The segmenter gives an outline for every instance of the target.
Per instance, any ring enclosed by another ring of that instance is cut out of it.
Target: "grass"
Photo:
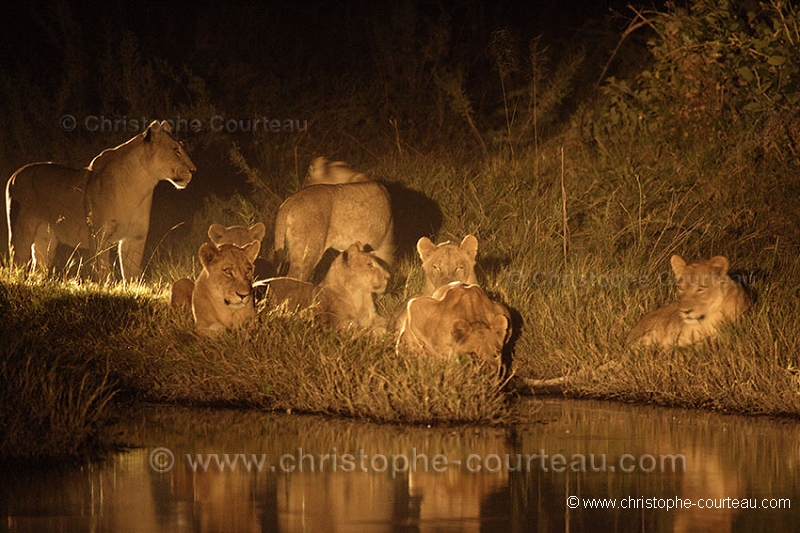
[[[445,214],[439,240],[475,233],[479,240],[479,280],[497,298],[509,304],[521,317],[514,349],[513,372],[533,379],[572,375],[568,395],[701,408],[749,414],[797,416],[800,412],[800,379],[794,371],[800,364],[800,320],[792,308],[800,286],[800,263],[794,247],[782,246],[766,227],[750,227],[744,232],[729,231],[728,205],[705,207],[698,185],[668,188],[627,161],[613,180],[614,169],[597,165],[590,174],[592,152],[566,152],[565,186],[562,191],[560,160],[536,180],[524,166],[491,164],[477,171],[423,159],[417,172],[405,170],[406,185],[432,196]],[[498,377],[464,361],[434,361],[395,354],[392,334],[382,337],[348,336],[314,326],[309,317],[262,309],[256,322],[210,341],[195,336],[191,318],[168,309],[166,285],[176,268],[173,258],[188,262],[189,248],[170,252],[147,285],[97,285],[68,278],[49,280],[3,268],[1,308],[12,319],[3,326],[8,337],[1,371],[11,387],[3,401],[6,432],[4,455],[20,454],[17,442],[38,442],[42,449],[26,449],[23,454],[46,455],[56,449],[71,456],[95,444],[110,416],[113,395],[148,401],[234,406],[319,413],[401,423],[471,422],[493,423],[508,419],[513,409]],[[668,258],[672,252],[691,258],[719,253],[730,256],[733,269],[749,274],[755,305],[742,321],[724,331],[718,340],[694,347],[664,352],[626,349],[622,341],[638,317],[673,297]],[[396,264],[389,293],[379,303],[384,315],[423,286],[419,261],[409,255]],[[76,431],[78,447],[64,445],[67,431]]]

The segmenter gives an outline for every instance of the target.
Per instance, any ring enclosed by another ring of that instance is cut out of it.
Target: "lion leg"
[[[304,246],[290,246],[288,255],[289,261],[289,267],[287,277],[298,279],[302,281],[309,281],[315,267],[322,257],[324,251],[325,239],[325,235],[314,235],[307,239]]]
[[[136,236],[123,239],[119,242],[118,249],[121,263],[122,277],[125,280],[139,278],[142,273],[141,264],[143,259],[146,236]]]
[[[58,242],[51,234],[50,229],[48,224],[42,222],[35,230],[33,235],[32,244],[25,249],[28,251],[27,258],[33,260],[33,269],[47,272],[54,261]]]
[[[395,248],[393,236],[391,228],[375,251],[375,255],[391,266],[394,262],[394,256]]]
[[[193,294],[195,284],[190,278],[181,278],[172,283],[169,304],[171,308],[178,309],[185,312],[191,313],[192,309],[192,292]]]
[[[9,227],[9,253],[15,265],[20,266],[26,265],[32,258],[32,249],[34,242],[35,232],[35,228],[31,228],[22,223],[22,221],[18,221],[13,227]]]

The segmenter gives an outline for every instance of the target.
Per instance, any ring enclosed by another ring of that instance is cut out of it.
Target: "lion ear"
[[[266,228],[264,224],[259,222],[249,228],[249,231],[252,238],[260,243],[264,237],[266,232]]]
[[[162,130],[164,124],[166,123],[166,130],[171,131],[169,124],[165,122],[161,123],[154,119],[148,126],[145,132],[144,137],[144,142],[151,142],[154,136]]]
[[[507,317],[503,315],[496,315],[489,326],[499,337],[505,341],[507,336],[508,330],[509,325]]]
[[[207,268],[214,260],[219,254],[219,250],[214,244],[206,242],[201,245],[198,252],[198,255],[202,265]]]
[[[425,262],[432,252],[436,250],[436,245],[427,237],[423,235],[418,241],[416,246],[418,253],[422,261]]]
[[[714,256],[708,262],[710,267],[716,271],[718,275],[723,276],[727,274],[729,267],[729,263],[726,257],[722,256]]]
[[[213,243],[217,244],[224,234],[226,230],[226,228],[220,224],[214,223],[209,226],[207,233],[208,237]]]
[[[251,263],[254,263],[260,251],[260,241],[253,241],[245,246],[243,249]]]
[[[361,250],[361,246],[360,242],[355,242],[348,247],[343,253],[343,258],[346,263],[349,259],[349,255],[356,254]]]
[[[466,338],[472,330],[471,325],[466,321],[462,319],[458,319],[453,323],[451,331],[453,339],[456,343],[462,343]]]
[[[672,255],[670,261],[673,272],[676,277],[681,277],[687,265],[686,261],[681,257],[678,254]]]
[[[460,249],[468,254],[472,261],[476,259],[478,248],[478,241],[476,237],[470,234],[466,235],[460,245]]]

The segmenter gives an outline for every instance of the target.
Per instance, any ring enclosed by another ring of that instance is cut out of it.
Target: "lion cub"
[[[192,311],[198,334],[205,336],[213,336],[229,328],[239,325],[247,320],[256,316],[252,286],[253,280],[254,262],[260,250],[260,242],[254,241],[243,247],[227,244],[217,246],[211,243],[204,243],[199,247],[198,255],[203,266],[203,270],[194,285],[192,296]]]
[[[378,315],[375,308],[374,295],[383,294],[386,290],[389,274],[373,253],[365,251],[360,243],[354,243],[334,259],[324,278],[318,286],[301,280],[285,277],[274,278],[266,281],[268,306],[275,307],[286,303],[289,310],[293,311],[314,306],[316,319],[319,323],[343,329],[353,326],[383,332],[386,328],[386,321]]]
[[[209,239],[216,245],[230,244],[242,247],[254,241],[261,243],[265,235],[266,228],[263,223],[259,222],[249,227],[237,225],[226,227],[216,223],[210,225],[207,232]],[[170,294],[170,307],[183,310],[187,312],[191,311],[192,293],[195,284],[190,278],[181,278],[172,283]]]
[[[671,266],[677,282],[677,300],[645,315],[633,328],[627,338],[627,344],[635,346],[658,345],[665,349],[674,346],[686,346],[716,335],[718,327],[726,322],[734,322],[750,307],[750,301],[744,289],[728,276],[729,263],[725,257],[721,256],[698,260],[688,263],[678,255],[672,255]]]
[[[449,241],[436,245],[427,237],[420,238],[417,243],[417,250],[421,260],[426,279],[423,295],[429,296],[438,288],[457,281],[468,284],[477,285],[477,280],[474,269],[476,261],[478,246],[477,238],[469,234],[464,237],[459,245]]]
[[[468,355],[474,359],[484,361],[498,368],[502,361],[502,351],[511,336],[511,325],[509,310],[500,303],[491,300],[479,286],[454,282],[437,289],[432,295],[413,298],[407,303],[401,322],[395,350],[409,349],[413,352],[440,357]]]

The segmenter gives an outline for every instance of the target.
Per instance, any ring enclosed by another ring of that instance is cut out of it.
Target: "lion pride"
[[[109,248],[117,244],[123,280],[140,277],[145,243],[148,234],[154,187],[162,180],[170,181],[177,189],[186,188],[196,168],[181,144],[173,137],[168,122],[153,121],[145,131],[116,147],[105,150],[95,157],[86,168],[76,169],[49,162],[29,164],[16,171],[8,181],[6,189],[6,207],[9,235],[9,251],[15,265],[24,265],[32,260],[34,268],[47,271],[53,262],[58,244],[89,250],[96,259],[95,278],[104,279],[111,273]]]
[[[674,254],[671,258],[671,266],[677,283],[677,300],[645,315],[633,328],[627,338],[627,344],[635,346],[657,345],[663,348],[675,346],[686,346],[717,335],[718,327],[727,322],[734,322],[750,307],[750,301],[744,289],[728,276],[729,264],[727,258],[720,256],[698,260],[688,263],[680,256]]]

